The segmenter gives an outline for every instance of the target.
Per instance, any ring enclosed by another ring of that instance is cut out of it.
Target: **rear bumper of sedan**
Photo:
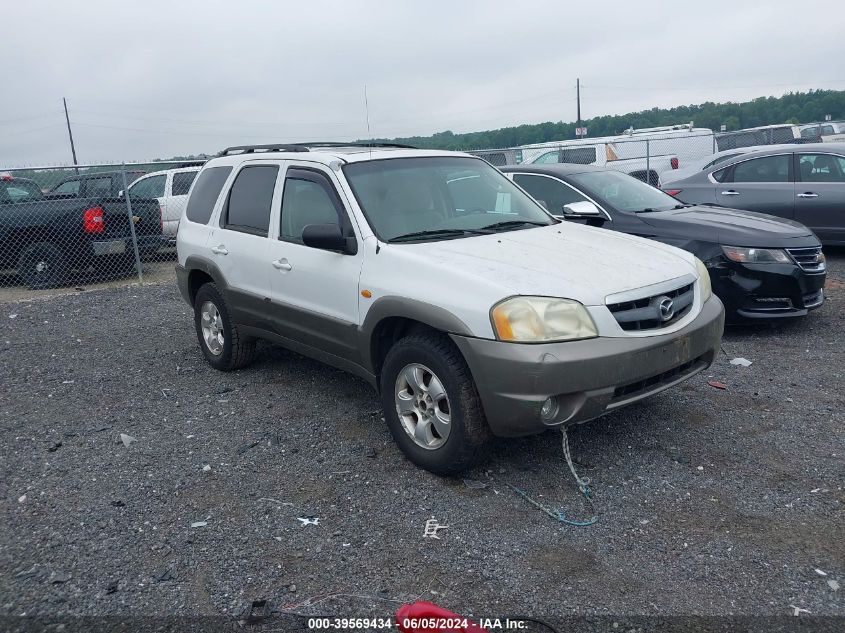
[[[708,262],[713,290],[723,301],[728,319],[770,319],[800,317],[821,306],[825,300],[824,289],[826,270],[807,270],[797,263],[753,264],[733,262],[723,257],[717,260]]]

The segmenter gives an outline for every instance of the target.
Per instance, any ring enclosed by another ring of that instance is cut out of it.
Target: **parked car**
[[[810,141],[831,142],[845,142],[845,121],[830,121],[828,122],[811,124],[800,126],[800,133],[802,138]]]
[[[812,229],[824,245],[845,245],[845,144],[829,143],[818,143],[795,146],[775,147],[750,152],[663,186],[668,193],[687,203],[718,205],[770,214],[797,221]]]
[[[484,159],[494,166],[514,165],[522,163],[522,150],[513,148],[505,148],[503,149],[494,149],[472,150],[468,152],[473,155]]]
[[[780,145],[781,146],[763,145],[744,147],[740,147],[733,149],[721,151],[696,160],[677,170],[665,173],[661,175],[658,187],[667,190],[667,185],[676,181],[684,179],[692,175],[720,164],[724,163],[730,159],[752,152],[776,148],[782,148],[788,151],[794,151],[790,144]]]
[[[751,146],[787,144],[791,144],[811,142],[818,142],[819,138],[808,138],[802,136],[799,126],[791,124],[776,124],[747,128],[740,130],[716,134],[716,143],[719,151]]]
[[[164,170],[144,175],[136,180],[129,188],[129,197],[132,202],[141,199],[155,199],[161,208],[162,218],[162,230],[165,237],[174,242],[180,219],[186,203],[189,190],[200,168],[198,165],[189,167]]]
[[[730,320],[802,316],[823,304],[826,269],[820,243],[808,228],[793,221],[756,213],[731,209],[681,204],[674,198],[633,178],[615,171],[583,166],[540,166],[503,167],[505,174],[559,217],[655,240],[687,250],[703,261],[709,272],[713,289],[723,302]]]
[[[491,435],[518,436],[583,422],[672,386],[709,366],[719,348],[724,314],[704,265],[688,252],[648,240],[558,221],[485,161],[467,154],[391,147],[319,145],[230,148],[204,165],[191,191],[177,237],[177,279],[182,296],[192,306],[199,345],[209,365],[223,371],[242,367],[253,359],[256,339],[267,339],[363,377],[380,391],[386,423],[398,445],[413,462],[436,473],[456,473],[470,464]]]
[[[99,268],[112,270],[128,266],[134,254],[128,212],[124,200],[114,197],[84,176],[76,179],[78,196],[65,192],[56,197],[45,196],[35,181],[7,175],[0,177],[0,268],[16,270],[23,283],[31,288],[47,287],[64,283],[73,269],[81,269],[93,264]],[[142,201],[132,207],[134,227],[140,253],[154,252],[161,244],[160,210],[155,202]],[[101,179],[99,173],[92,181]]]

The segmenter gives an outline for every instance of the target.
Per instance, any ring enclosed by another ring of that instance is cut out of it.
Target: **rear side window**
[[[577,148],[565,148],[560,150],[560,162],[564,163],[583,164],[592,164],[597,161],[596,148],[594,147],[581,147]]]
[[[187,201],[186,218],[192,222],[203,224],[208,223],[223,186],[232,170],[232,166],[211,167],[203,170],[192,193]]]
[[[178,172],[173,174],[172,188],[172,196],[185,195],[189,192],[190,187],[197,175],[198,171],[193,171],[189,172]]]
[[[79,180],[70,180],[60,184],[52,190],[53,193],[62,194],[67,194],[78,195],[80,187],[81,181]]]
[[[564,205],[574,202],[585,201],[588,199],[557,179],[539,175],[515,174],[514,181],[525,189],[533,198],[539,202],[552,214],[562,214]]]
[[[272,199],[279,170],[278,166],[250,166],[242,169],[238,174],[230,190],[225,219],[224,227],[267,236],[268,232]]]
[[[724,182],[728,172],[730,168],[725,168],[711,174],[712,178],[717,182]]]
[[[775,155],[749,160],[736,164],[734,168],[732,181],[736,183],[750,182],[773,183],[784,183],[789,182],[789,169],[790,155]]]
[[[772,144],[789,143],[793,141],[795,137],[791,127],[785,127],[783,128],[775,128],[771,130],[771,140]]]
[[[166,175],[163,174],[149,177],[143,180],[138,181],[129,188],[130,197],[139,198],[158,198],[164,196],[166,181]]]
[[[103,196],[107,197],[111,195],[112,187],[112,182],[111,177],[101,177],[97,178],[85,179],[85,195],[88,197]]]

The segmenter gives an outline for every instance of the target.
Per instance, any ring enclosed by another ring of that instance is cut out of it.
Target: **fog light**
[[[558,405],[556,400],[554,397],[550,397],[545,400],[542,406],[540,411],[541,417],[546,422],[550,421],[557,415],[558,411]]]

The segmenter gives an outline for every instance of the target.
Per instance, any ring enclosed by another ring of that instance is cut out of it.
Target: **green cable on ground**
[[[595,509],[589,490],[590,478],[583,478],[578,475],[576,471],[571,457],[566,429],[564,426],[562,429],[562,447],[567,464],[578,486],[579,490],[587,500],[593,510],[593,515],[589,520],[581,521],[567,518],[565,513],[561,510],[553,510],[543,505],[534,499],[523,490],[510,484],[505,484],[520,496],[549,516],[562,523],[569,525],[580,527],[590,526],[597,522],[598,518],[595,513]]]

